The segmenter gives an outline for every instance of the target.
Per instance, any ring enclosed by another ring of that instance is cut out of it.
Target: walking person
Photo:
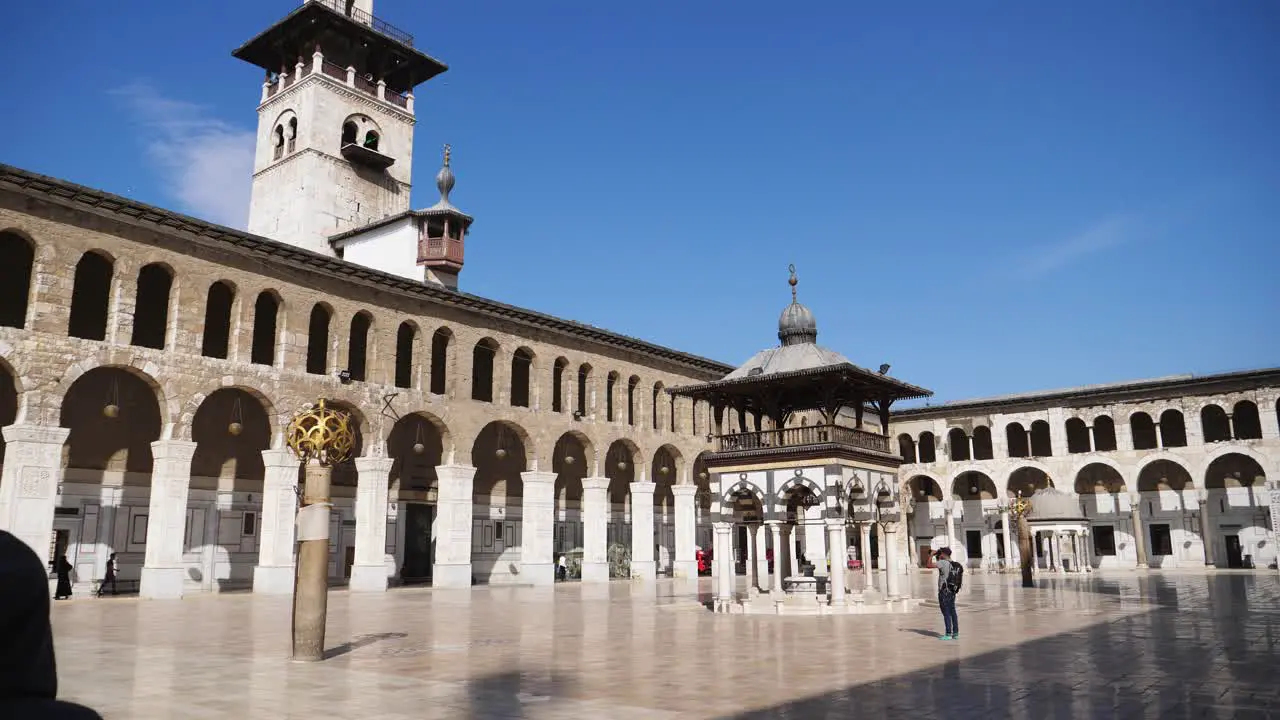
[[[111,553],[106,563],[105,572],[104,576],[100,583],[96,597],[102,597],[109,583],[112,595],[117,595],[117,580],[118,568],[117,553]]]
[[[70,576],[72,566],[66,558],[65,553],[59,554],[55,562],[55,570],[57,581],[54,598],[55,600],[68,599],[72,596],[72,586]]]
[[[567,580],[567,573],[568,569],[566,556],[562,553],[558,558],[556,570],[556,579],[563,582],[563,581]]]
[[[956,605],[956,596],[961,588],[963,579],[963,565],[951,559],[953,553],[949,547],[943,547],[936,552],[935,556],[938,573],[938,601],[944,621],[944,633],[940,639],[945,640],[951,640],[958,639],[959,632]]]

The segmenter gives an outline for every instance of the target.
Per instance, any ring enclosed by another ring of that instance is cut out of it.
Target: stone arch
[[[1206,472],[1211,464],[1217,460],[1229,454],[1239,454],[1252,460],[1265,470],[1268,466],[1267,458],[1252,447],[1248,446],[1237,445],[1235,446],[1226,446],[1217,448],[1205,455],[1201,463]]]
[[[900,433],[898,439],[899,454],[904,464],[915,464],[917,461],[916,446],[914,438],[908,433]]]
[[[684,461],[683,455],[674,445],[664,444],[657,449],[652,458],[650,479],[655,483],[654,498],[655,506],[663,509],[668,513],[674,513],[674,494],[672,489],[676,483],[680,482]]]
[[[1027,432],[1022,424],[1018,422],[1012,422],[1005,425],[1007,455],[1011,458],[1026,458],[1032,455]]]
[[[1134,485],[1132,489],[1137,489],[1138,478],[1151,464],[1163,460],[1182,466],[1190,471],[1186,466],[1186,460],[1178,455],[1165,451],[1158,451],[1160,452],[1150,453],[1145,455],[1139,460],[1137,465],[1133,470],[1130,482]]]
[[[407,389],[417,388],[419,384],[418,380],[419,374],[417,364],[417,351],[418,339],[421,333],[418,324],[412,320],[403,320],[397,328],[393,382],[396,387]]]
[[[637,425],[638,419],[636,391],[640,383],[640,378],[633,374],[628,380],[626,389],[627,395],[626,410],[627,424],[633,426]]]
[[[494,403],[495,393],[496,365],[501,346],[489,336],[478,341],[472,348],[471,397],[472,401]]]
[[[1009,497],[1029,496],[1037,490],[1054,487],[1052,477],[1047,468],[1043,464],[1031,462],[1022,462],[1011,471],[1006,484],[1006,488]]]
[[[706,464],[706,458],[712,453],[709,451],[702,451],[695,456],[690,468],[690,477],[697,489],[696,502],[701,509],[709,512],[712,504],[711,481],[711,475]]]
[[[531,407],[534,393],[534,376],[533,369],[536,356],[532,349],[525,346],[520,346],[512,353],[510,365],[510,377],[509,400],[511,406],[527,408]]]
[[[957,427],[952,427],[947,432],[947,438],[946,445],[949,459],[954,462],[962,462],[971,460],[970,447],[970,438],[963,428]]]
[[[75,265],[70,309],[68,317],[68,336],[99,341],[106,339],[112,286],[114,281],[114,258],[104,251],[95,249],[84,252]]]
[[[32,281],[35,265],[36,245],[27,234],[10,228],[0,231],[0,326],[22,328],[26,326],[26,320],[32,296],[33,285]]]
[[[1202,436],[1205,443],[1211,443],[1231,440],[1232,436],[1230,424],[1226,411],[1219,405],[1211,403],[1203,406],[1200,410],[1200,419]]]
[[[1254,453],[1247,453],[1237,450],[1218,453],[1214,458],[1206,462],[1204,474],[1204,488],[1209,489],[1217,489],[1222,490],[1239,487],[1247,488],[1256,486],[1265,487],[1267,477],[1264,465]]]
[[[659,380],[654,383],[652,387],[652,396],[650,405],[651,415],[651,429],[656,431],[662,429],[662,422],[661,399],[665,386],[663,382]]]
[[[979,470],[968,469],[958,473],[953,477],[951,485],[952,496],[962,501],[985,500],[993,500],[999,498],[1000,494],[994,480],[986,473]]]
[[[818,483],[802,474],[798,475],[793,474],[787,478],[778,486],[775,494],[774,513],[775,517],[783,517],[788,512],[791,501],[790,495],[794,493],[798,496],[802,495],[801,489],[806,490],[821,502],[826,502],[826,493]]]
[[[910,494],[917,502],[942,501],[944,496],[941,485],[937,479],[930,475],[921,473],[911,476],[906,482],[905,487]]]
[[[522,497],[523,486],[521,473],[529,470],[529,458],[533,455],[534,449],[530,435],[521,425],[505,420],[494,420],[485,425],[476,436],[472,444],[471,461],[476,468],[474,483],[474,494],[477,498],[484,497],[490,505],[498,498],[509,504],[511,500]]]
[[[384,137],[381,128],[372,118],[362,113],[356,113],[347,117],[342,124],[340,148],[350,145],[356,145],[388,155],[388,149],[382,141]]]
[[[598,463],[593,444],[588,436],[581,431],[571,430],[560,435],[555,444],[551,460],[551,469],[556,475],[554,489],[556,509],[566,509],[572,504],[580,508],[583,495],[583,480],[598,471]]]
[[[263,404],[256,395],[236,387],[224,387],[212,392],[199,403],[190,422],[190,437],[197,445],[191,464],[191,478],[201,478],[207,489],[247,491],[260,491],[265,472],[262,451],[270,447],[273,435],[271,407]]]
[[[1088,453],[1093,450],[1089,429],[1085,421],[1079,417],[1070,417],[1064,422],[1068,454]]]
[[[750,494],[755,501],[759,503],[762,509],[766,506],[766,492],[749,479],[738,476],[726,487],[718,499],[722,507],[727,506],[732,507],[736,496],[743,494]]]
[[[248,396],[263,409],[268,418],[268,429],[269,437],[274,437],[283,431],[278,422],[278,409],[262,390],[247,384],[235,383],[222,386],[208,393],[198,393],[188,398],[176,415],[171,433],[173,439],[188,441],[194,440],[194,420],[207,398],[223,390],[237,390]]]
[[[448,394],[450,369],[453,365],[451,359],[453,332],[447,327],[440,327],[433,332],[432,337],[430,355],[430,368],[429,391],[433,394],[442,396]]]
[[[1256,403],[1245,399],[1235,403],[1232,413],[1234,435],[1234,439],[1241,440],[1262,439],[1262,432],[1260,414]]]
[[[1030,428],[1030,452],[1032,457],[1049,457],[1053,455],[1052,436],[1050,425],[1047,421],[1038,419],[1032,422]]]
[[[433,414],[423,411],[415,411],[404,415],[397,420],[388,435],[386,442],[387,456],[393,460],[389,475],[389,490],[393,498],[424,499],[421,495],[438,488],[437,467],[446,463],[452,454],[453,439],[446,424]]]
[[[211,283],[206,291],[206,301],[201,342],[201,354],[206,357],[225,359],[229,358],[231,332],[235,325],[233,318],[237,293],[234,283],[227,280],[218,280]]]
[[[1075,473],[1074,490],[1078,495],[1095,494],[1116,494],[1126,491],[1127,484],[1119,465],[1113,461],[1103,458],[1097,458],[1079,468]]]
[[[630,495],[630,484],[643,476],[643,457],[637,445],[628,438],[619,438],[609,445],[605,461],[604,474],[610,480],[608,492],[611,504],[624,506]]]
[[[593,405],[590,401],[590,381],[593,369],[589,363],[581,363],[578,369],[575,397],[576,396],[575,412],[579,418],[586,417]]]
[[[150,484],[136,479],[139,474],[151,475],[153,463],[151,443],[161,439],[165,424],[162,412],[165,405],[161,385],[148,375],[128,366],[104,365],[76,374],[62,397],[59,426],[71,429],[64,447],[63,466],[78,471],[71,479],[101,481],[105,472],[121,472],[125,484]]]
[[[1193,476],[1189,470],[1182,462],[1167,458],[1157,458],[1143,464],[1137,475],[1137,488],[1139,492],[1153,492],[1163,490],[1184,491],[1195,487]]]
[[[1155,423],[1150,414],[1144,411],[1137,411],[1130,414],[1129,420],[1131,432],[1132,448],[1136,450],[1152,450],[1157,449],[1158,443],[1155,427]]]

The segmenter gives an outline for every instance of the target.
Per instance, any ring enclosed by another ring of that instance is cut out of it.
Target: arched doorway
[[[436,468],[444,462],[447,427],[437,418],[425,413],[411,413],[400,418],[392,428],[387,441],[387,451],[392,463],[389,475],[389,498],[396,508],[394,525],[387,528],[387,537],[394,540],[400,567],[399,576],[401,584],[417,584],[431,582],[435,556],[435,539],[432,533],[439,487]]]
[[[629,574],[630,554],[632,545],[631,496],[630,486],[641,474],[637,466],[640,457],[638,449],[634,443],[626,439],[620,439],[610,444],[605,461],[605,476],[609,479],[608,494],[610,511],[606,534],[606,543],[610,559],[610,573],[618,574],[621,563],[616,557],[625,554]]]
[[[1269,543],[1264,510],[1269,503],[1266,493],[1266,473],[1256,459],[1241,453],[1228,453],[1214,459],[1205,470],[1206,500],[1201,510],[1210,547],[1210,558],[1216,566],[1230,568],[1248,568],[1265,567],[1276,560],[1276,548]]]
[[[519,425],[504,421],[493,421],[486,425],[477,436],[472,447],[472,462],[476,469],[474,480],[474,512],[477,537],[473,542],[473,565],[477,579],[493,583],[513,582],[520,571],[521,531],[520,513],[522,508],[523,484],[521,474],[528,469],[528,435]]]
[[[574,431],[564,433],[557,441],[552,455],[552,470],[556,475],[554,488],[555,500],[555,516],[553,550],[557,558],[563,553],[574,553],[571,576],[579,577],[581,556],[576,553],[582,551],[585,543],[583,520],[583,481],[597,464],[593,447],[587,435]]]
[[[1140,468],[1137,482],[1140,498],[1140,512],[1149,567],[1174,567],[1181,563],[1203,566],[1203,548],[1199,536],[1200,532],[1190,515],[1194,500],[1188,496],[1194,489],[1194,482],[1188,470],[1176,461],[1161,458],[1153,461]]]
[[[675,519],[675,500],[673,488],[683,469],[682,459],[678,450],[671,445],[664,445],[655,452],[650,465],[655,485],[653,502],[654,522],[654,537],[656,569],[659,574],[671,574],[674,568],[673,564],[676,556],[675,539],[676,534]]]
[[[1119,560],[1120,548],[1132,547],[1135,541],[1132,534],[1132,528],[1124,524],[1121,509],[1120,498],[1127,491],[1124,479],[1116,468],[1104,463],[1091,463],[1078,470],[1074,484],[1074,490],[1081,500],[1082,513],[1089,521],[1089,537],[1081,538],[1084,542],[1093,544],[1086,556],[1098,568],[1115,567]]]

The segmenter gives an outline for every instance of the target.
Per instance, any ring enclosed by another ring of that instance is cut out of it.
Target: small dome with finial
[[[451,150],[451,146],[447,144],[444,146],[443,165],[436,177],[436,184],[441,196],[441,205],[449,205],[449,195],[453,188],[455,183],[455,177],[450,168]]]
[[[816,343],[817,336],[816,319],[812,312],[805,306],[798,303],[796,287],[798,283],[794,265],[789,265],[790,277],[788,282],[791,287],[792,301],[784,310],[780,316],[778,336],[783,346],[793,345],[805,343]]]

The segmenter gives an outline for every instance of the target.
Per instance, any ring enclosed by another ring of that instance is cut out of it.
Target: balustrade
[[[732,452],[827,444],[843,445],[885,453],[889,453],[890,442],[888,437],[876,433],[835,425],[811,425],[726,435],[717,437],[719,452]]]

